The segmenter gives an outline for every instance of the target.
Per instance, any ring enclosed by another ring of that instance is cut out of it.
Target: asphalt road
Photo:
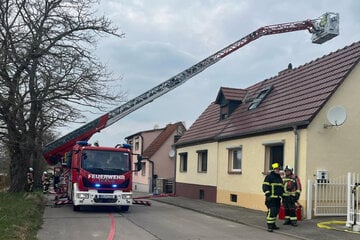
[[[194,240],[207,239],[211,240],[242,239],[246,240],[257,239],[278,240],[297,239],[275,233],[269,233],[263,230],[221,219],[178,207],[153,201],[151,206],[135,205],[131,207],[129,212],[121,212],[114,208],[90,208],[84,209],[80,212],[73,212],[72,207],[67,205],[55,208],[48,203],[44,213],[44,222],[42,228],[38,233],[38,240],[50,240],[54,239],[59,240],[71,239],[78,240],[99,239],[116,240],[153,240],[157,239],[166,240]]]

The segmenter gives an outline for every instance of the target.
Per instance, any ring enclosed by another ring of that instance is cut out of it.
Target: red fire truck
[[[74,210],[79,210],[82,205],[88,206],[95,205],[120,206],[122,211],[127,211],[132,203],[132,159],[131,146],[127,144],[117,145],[115,148],[111,147],[91,146],[85,141],[80,141],[73,147],[67,163],[71,170],[71,181],[73,184],[69,185],[68,191],[68,195],[72,201]]]

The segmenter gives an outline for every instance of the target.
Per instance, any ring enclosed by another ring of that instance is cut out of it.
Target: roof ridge
[[[358,44],[360,44],[360,41],[356,41],[358,42],[354,42],[349,45],[347,45],[344,47],[328,53],[316,58],[317,59],[310,60],[310,61],[292,68],[291,70],[284,72],[286,73],[281,74],[281,76],[285,74],[293,72],[313,63],[330,56],[340,52],[344,52],[344,50],[349,49],[352,47],[353,47]],[[280,75],[278,74],[276,75],[275,75],[260,81],[253,84],[244,89],[245,90],[249,90],[249,88],[253,87],[258,84],[272,80],[273,80],[279,77]]]

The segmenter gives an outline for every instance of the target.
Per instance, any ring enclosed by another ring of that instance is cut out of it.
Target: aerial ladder
[[[129,114],[168,92],[176,88],[191,78],[203,71],[223,58],[251,42],[263,36],[304,30],[308,30],[312,35],[312,43],[321,44],[339,35],[339,14],[328,12],[316,19],[277,24],[261,27],[237,41],[229,45],[190,67],[158,85],[118,107],[73,131],[46,145],[43,150],[43,156],[49,165],[54,165],[58,163],[71,148],[75,145],[77,141],[88,141],[94,134],[111,125]]]

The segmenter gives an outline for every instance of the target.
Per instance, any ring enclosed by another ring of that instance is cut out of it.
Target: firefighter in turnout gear
[[[42,177],[42,184],[43,192],[44,194],[48,192],[50,183],[50,179],[48,175],[47,171],[44,171]]]
[[[262,187],[263,191],[265,194],[265,205],[267,206],[268,210],[266,219],[267,223],[268,231],[270,232],[274,232],[272,231],[280,228],[276,226],[276,219],[280,209],[281,199],[282,194],[283,196],[283,183],[282,179],[280,175],[280,167],[278,163],[274,163],[273,165],[272,163],[272,170],[265,178]]]
[[[27,185],[26,190],[30,192],[33,192],[34,186],[34,182],[33,169],[31,166],[28,170],[27,175],[26,173],[27,177]]]
[[[283,178],[283,185],[284,189],[283,198],[283,204],[285,212],[285,220],[284,225],[288,225],[297,226],[296,204],[300,196],[301,190],[301,185],[300,180],[293,172],[293,168],[289,166],[286,166],[284,170],[285,174]]]

